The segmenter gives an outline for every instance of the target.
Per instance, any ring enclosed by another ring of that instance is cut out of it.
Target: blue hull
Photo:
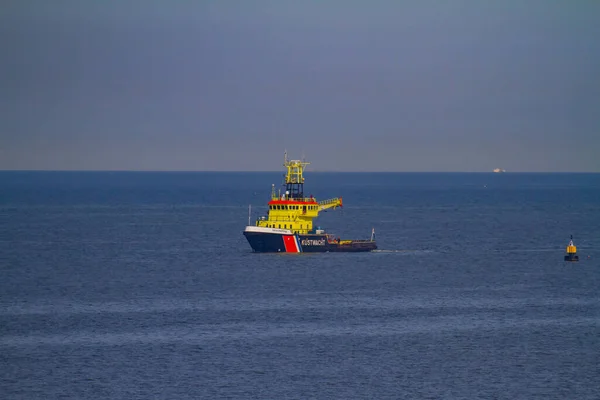
[[[254,252],[281,252],[296,253],[303,252],[307,253],[320,252],[368,252],[377,249],[376,242],[368,240],[355,240],[341,244],[331,240],[326,234],[293,234],[291,233],[244,231],[244,234]]]

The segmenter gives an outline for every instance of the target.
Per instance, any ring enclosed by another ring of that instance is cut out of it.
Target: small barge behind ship
[[[243,233],[254,252],[285,252],[290,253],[313,252],[367,252],[377,249],[373,228],[370,239],[360,240],[341,239],[320,229],[314,228],[313,221],[321,211],[343,207],[342,197],[319,201],[312,196],[304,197],[304,169],[310,163],[298,160],[288,160],[286,152],[284,159],[284,165],[287,170],[285,178],[285,193],[276,193],[275,185],[272,185],[271,199],[268,203],[269,210],[267,216],[259,217],[254,225],[247,225]]]

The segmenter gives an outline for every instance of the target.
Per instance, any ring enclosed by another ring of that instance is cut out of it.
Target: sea
[[[344,239],[368,239],[374,229],[378,250],[372,253],[254,254],[241,231],[266,212],[272,184],[278,189],[283,179],[281,172],[82,172],[0,171],[0,398],[5,399],[591,399],[600,399],[600,174],[522,173],[306,173],[305,193],[320,200],[342,196],[344,207],[319,214],[317,225]],[[562,260],[572,234],[580,260],[575,264]]]

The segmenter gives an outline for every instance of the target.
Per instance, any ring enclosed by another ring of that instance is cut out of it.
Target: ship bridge
[[[310,163],[299,160],[288,160],[286,151],[284,158],[284,167],[286,167],[286,172],[284,184],[285,188],[284,192],[276,192],[274,183],[272,186],[271,199],[268,203],[269,209],[267,217],[262,217],[258,219],[256,225],[258,226],[284,229],[288,229],[296,233],[309,233],[313,231],[313,219],[317,217],[319,212],[343,206],[342,197],[334,198],[322,201],[319,201],[311,195],[305,198],[304,191],[304,170]]]

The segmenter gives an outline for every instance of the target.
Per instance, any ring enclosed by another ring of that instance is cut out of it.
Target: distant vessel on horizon
[[[506,170],[498,168],[496,168],[492,171],[495,173],[502,173],[506,172]]]

